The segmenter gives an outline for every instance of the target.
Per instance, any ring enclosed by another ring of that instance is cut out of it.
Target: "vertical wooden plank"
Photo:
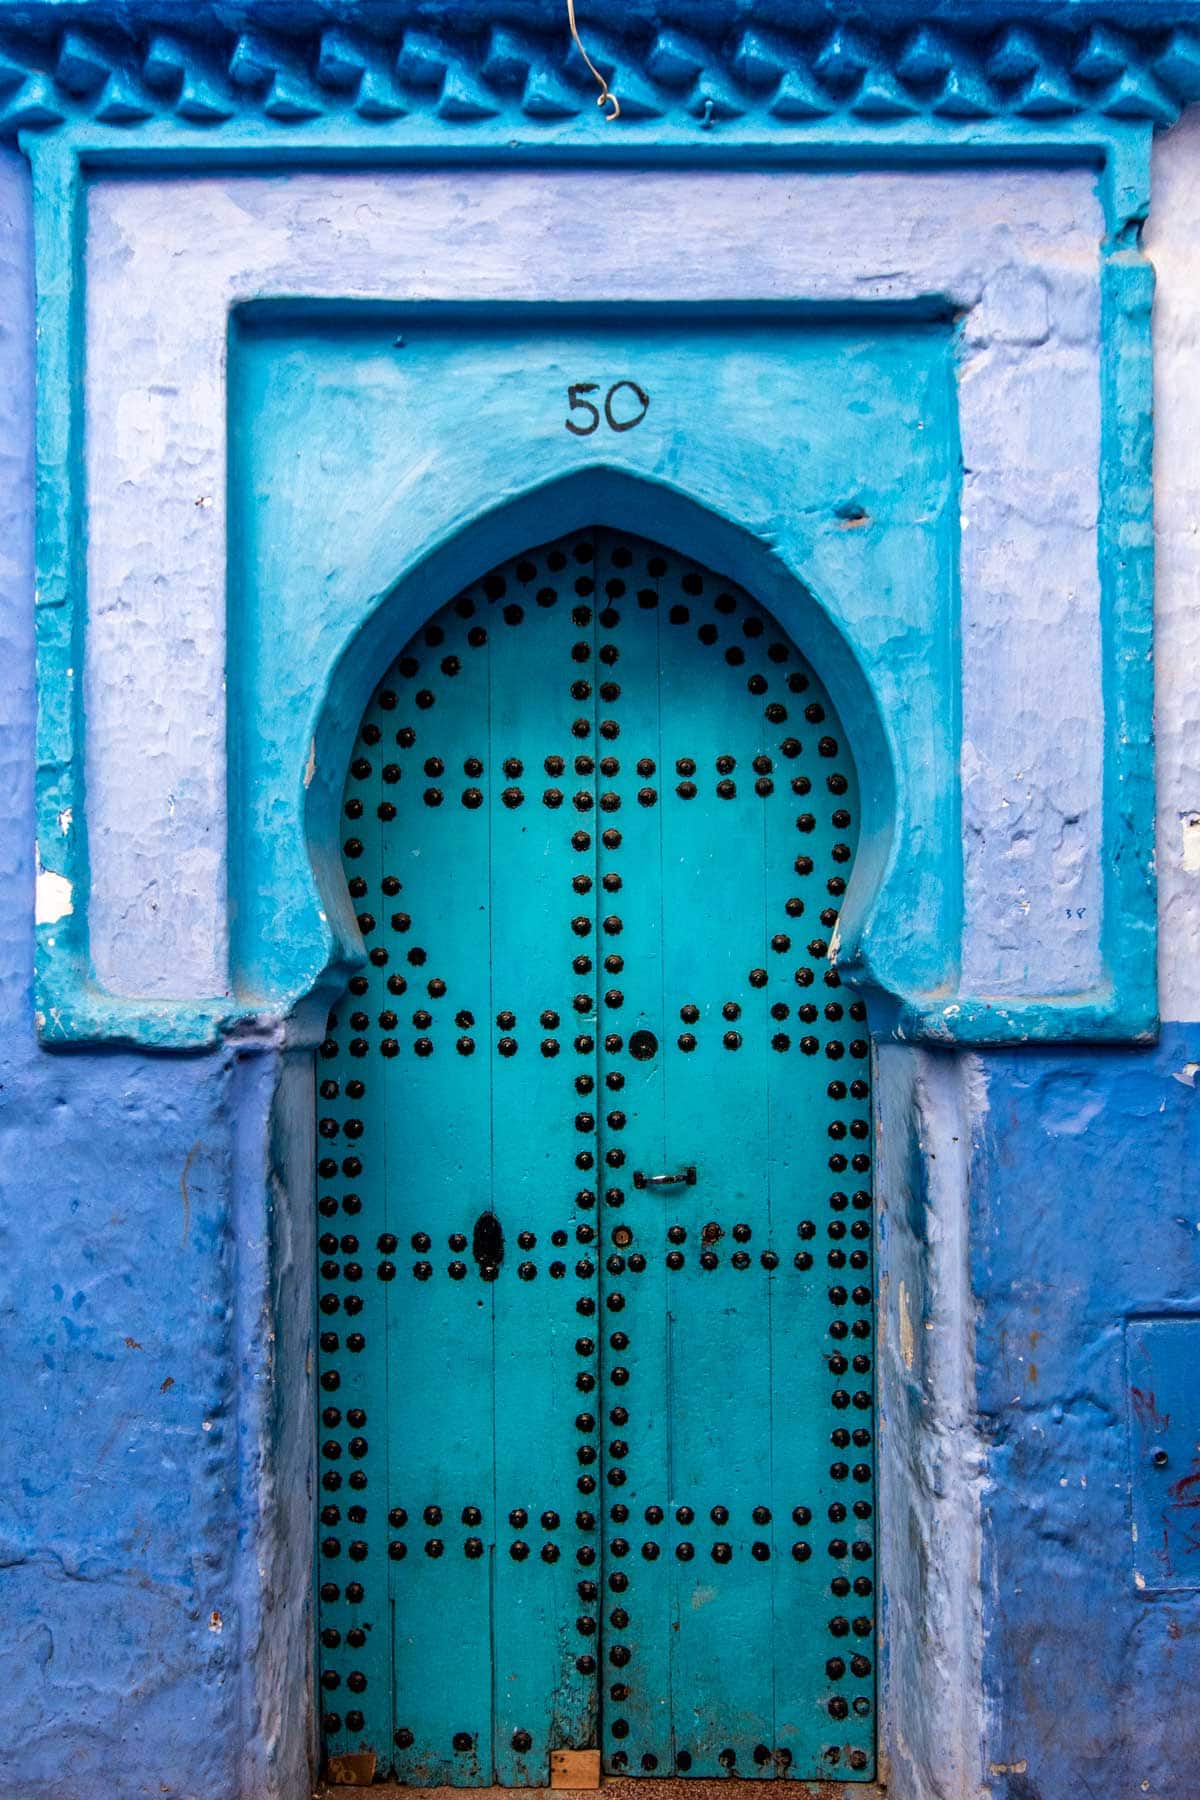
[[[474,1222],[490,1184],[490,827],[473,761],[486,755],[489,649],[477,636],[483,596],[467,592],[435,616],[400,657],[394,672],[398,703],[388,720],[390,748],[381,791],[396,815],[380,821],[385,877],[400,890],[385,897],[382,924],[388,960],[388,1008],[376,1020],[386,1087],[387,1223],[382,1266],[396,1269],[388,1284],[390,1405],[388,1475],[395,1627],[397,1774],[410,1783],[488,1784],[491,1780],[492,1696],[489,1543],[494,1455],[492,1286],[482,1281],[471,1251]]]
[[[774,1658],[777,1675],[777,1741],[793,1772],[868,1779],[874,1771],[874,1386],[870,1075],[865,1005],[841,985],[827,958],[852,866],[859,817],[857,776],[840,723],[816,674],[793,649],[778,664],[789,712],[781,768],[788,770],[794,805],[768,815],[768,921],[791,914],[795,956],[792,1018],[779,1027],[791,1042],[772,1066],[771,1167],[774,1206],[791,1239],[791,1255],[780,1271],[780,1289],[790,1302],[775,1312],[776,1417],[797,1384],[807,1399],[796,1430],[777,1429],[774,1468],[779,1543]]]
[[[606,1163],[604,1219],[605,1655],[603,1701],[605,1766],[614,1773],[672,1774],[670,1641],[671,1631],[669,1416],[667,1406],[667,1283],[659,1190],[634,1188],[634,1170],[664,1167],[662,972],[663,936],[661,864],[662,783],[658,680],[659,578],[646,565],[653,555],[640,540],[609,532],[605,537],[604,607],[600,614],[600,861],[601,1015],[602,1142]]]
[[[793,944],[770,990],[771,1005],[786,1011],[772,1023],[775,1052],[768,1061],[770,1199],[780,1259],[772,1321],[772,1411],[776,1422],[772,1493],[775,1602],[774,1636],[770,1651],[776,1669],[777,1745],[794,1774],[829,1772],[820,1762],[828,1722],[816,1696],[823,1684],[825,1594],[822,1557],[828,1532],[820,1507],[830,1455],[823,1403],[828,1382],[822,1324],[825,1279],[823,1238],[827,1191],[824,1085],[827,1077],[814,1022],[823,1003],[822,964],[807,953],[820,905],[822,877],[807,867],[817,849],[810,789],[815,756],[808,750],[808,730],[797,728],[798,699],[785,688],[773,697],[788,709],[788,719],[779,721],[770,746],[776,790],[766,808],[766,932],[786,930]]]
[[[548,1782],[551,1751],[594,1743],[597,1633],[577,1623],[596,1615],[589,1591],[596,1578],[595,1486],[598,1469],[594,1351],[596,1291],[593,780],[591,775],[594,547],[589,533],[530,554],[490,578],[491,702],[487,791],[492,833],[493,903],[491,946],[494,1006],[486,1026],[493,1040],[492,1200],[506,1243],[495,1291],[495,1775],[505,1785]]]
[[[771,1456],[769,1295],[772,1275],[765,1161],[768,1022],[764,971],[775,956],[764,939],[763,798],[755,792],[754,758],[766,747],[761,699],[747,691],[755,643],[742,629],[749,615],[741,595],[705,572],[683,564],[672,577],[662,644],[663,756],[673,778],[664,809],[663,911],[675,924],[666,936],[665,1001],[669,1039],[665,1101],[668,1162],[694,1162],[698,1181],[688,1191],[683,1267],[673,1273],[670,1352],[676,1607],[673,1647],[677,1747],[693,1776],[772,1775],[771,1537],[754,1515],[769,1509]]]

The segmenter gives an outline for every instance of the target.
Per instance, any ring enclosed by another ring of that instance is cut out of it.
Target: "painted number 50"
[[[634,381],[625,379],[611,385],[603,399],[603,415],[608,428],[615,432],[625,432],[640,424],[648,411],[650,399],[645,390]],[[577,436],[589,436],[599,428],[601,416],[599,407],[584,396],[599,392],[599,383],[585,382],[570,386],[567,391],[568,412],[583,416],[584,422],[568,417],[564,422],[566,430]]]

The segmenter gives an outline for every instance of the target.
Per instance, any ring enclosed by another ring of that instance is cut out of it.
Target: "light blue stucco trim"
[[[597,524],[649,532],[753,592],[819,665],[852,741],[865,797],[855,879],[843,917],[843,959],[883,996],[951,980],[961,914],[955,729],[957,606],[952,541],[958,502],[951,327],[885,307],[847,327],[776,310],[758,320],[767,343],[755,353],[755,323],[736,310],[685,309],[692,374],[677,370],[677,401],[686,410],[717,389],[722,358],[739,353],[745,373],[743,433],[707,432],[726,452],[697,465],[673,447],[669,479],[650,435],[617,466],[564,438],[556,451],[547,446],[537,385],[523,414],[505,377],[547,332],[561,357],[635,368],[663,392],[680,315],[674,308],[631,321],[629,309],[512,309],[499,327],[491,306],[466,313],[434,307],[352,323],[342,344],[326,309],[231,347],[230,747],[232,888],[241,897],[233,937],[235,991],[315,993],[313,1029],[320,1030],[331,992],[362,953],[337,854],[343,781],[355,725],[395,647],[419,629],[434,595],[455,593],[493,565],[544,539]],[[408,359],[423,356],[425,390],[447,394],[424,427],[441,446],[437,479],[424,483],[419,531],[406,516],[401,471],[387,463],[389,413],[403,411],[402,388],[356,404],[358,434],[371,445],[349,486],[381,500],[379,516],[364,499],[349,526],[358,554],[341,558],[323,517],[302,534],[288,528],[292,505],[322,513],[289,487],[295,444],[303,439],[315,463],[347,435],[308,409],[313,371],[330,362],[330,393],[345,392],[360,353],[380,386],[379,359],[401,323]],[[877,471],[855,488],[879,522],[876,545],[856,537],[855,580],[845,576],[846,523],[817,507],[817,485],[804,506],[780,506],[769,488],[776,452],[763,429],[772,420],[786,440],[806,431],[820,445],[811,367],[830,379],[840,351],[859,338],[855,368],[840,366],[855,395],[873,394],[876,410],[859,432],[875,444]],[[924,691],[950,697],[949,711],[909,701],[878,643],[879,588],[891,581],[891,605],[908,616],[927,651],[911,664]],[[481,481],[478,460],[449,448],[464,431],[462,357],[475,377],[466,417],[478,412],[479,440],[486,445],[494,391],[507,407],[505,477]],[[887,522],[898,479],[909,481],[908,511],[930,516],[927,533],[898,517],[911,557],[889,558]],[[940,880],[904,856],[892,833],[905,816],[927,844]],[[921,466],[896,417],[922,396]],[[391,580],[360,592],[354,577],[377,566],[373,539]],[[274,403],[294,379],[302,394],[291,405]],[[339,560],[355,570],[339,582],[325,571]],[[750,393],[756,356],[762,358],[758,405]],[[294,960],[301,945],[312,959],[302,981]],[[306,669],[288,684],[300,641]],[[875,954],[859,937],[870,914]],[[403,544],[402,571],[387,560]],[[909,929],[921,910],[929,928]],[[896,724],[912,720],[911,743]]]
[[[1136,245],[1148,202],[1149,124],[1093,120],[1048,128],[1025,119],[965,128],[922,119],[884,127],[841,118],[798,142],[793,130],[771,145],[772,164],[925,164],[932,157],[1003,163],[1017,159],[1097,167],[1107,227],[1103,272],[1103,418],[1100,549],[1103,597],[1105,749],[1103,981],[1087,991],[1027,1001],[958,994],[900,1000],[893,1029],[904,1038],[968,1044],[1145,1038],[1156,1030],[1152,840],[1149,318],[1150,271]],[[60,1045],[98,1039],[165,1048],[199,1047],[294,1011],[303,990],[300,975],[283,990],[182,1002],[117,999],[93,979],[87,941],[88,862],[80,680],[85,609],[86,502],[82,491],[82,219],[86,184],[95,170],[262,166],[263,122],[250,119],[214,138],[195,128],[150,123],[137,134],[83,126],[25,140],[35,174],[39,325],[39,636],[40,651],[39,840],[43,869],[67,882],[72,908],[40,927],[38,1010],[43,1042]],[[436,138],[425,140],[426,120],[392,121],[386,152],[377,132],[343,119],[314,131],[269,132],[271,166],[458,160],[467,150],[440,122]],[[641,156],[626,141],[615,160],[656,164],[684,157],[693,168],[757,162],[767,147],[763,141],[672,139],[663,122]],[[544,141],[490,146],[494,161],[556,161],[563,148]],[[614,160],[598,121],[587,155]],[[474,137],[474,157],[487,149]]]

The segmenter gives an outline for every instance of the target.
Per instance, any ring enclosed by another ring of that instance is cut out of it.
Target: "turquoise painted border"
[[[235,891],[245,898],[231,933],[232,964],[256,990],[274,991],[287,983],[315,996],[313,1029],[321,1029],[334,993],[361,954],[359,934],[346,896],[340,847],[344,777],[357,727],[392,648],[420,630],[431,594],[455,593],[530,545],[595,525],[647,530],[756,596],[817,666],[852,737],[863,799],[855,877],[842,918],[842,962],[881,998],[880,1023],[890,1025],[901,984],[881,974],[860,936],[867,916],[897,965],[912,901],[903,891],[903,846],[896,843],[896,819],[914,817],[943,877],[941,911],[919,940],[927,961],[943,973],[962,924],[962,874],[958,830],[958,593],[952,570],[928,603],[929,685],[949,700],[934,737],[906,755],[872,679],[882,661],[877,652],[868,670],[851,621],[833,616],[816,537],[805,546],[782,531],[765,540],[746,521],[746,506],[772,461],[731,474],[719,499],[698,497],[686,480],[605,458],[512,479],[502,500],[460,488],[449,528],[433,527],[380,587],[353,593],[351,621],[329,635],[336,648],[318,683],[289,695],[292,740],[281,744],[279,714],[265,720],[263,734],[245,732],[243,722],[283,678],[278,666],[263,675],[255,645],[256,564],[240,537],[250,480],[270,477],[240,429],[231,436],[229,763],[240,770],[231,792],[229,853]],[[401,325],[477,350],[496,331],[604,340],[616,325],[694,335],[768,320],[772,329],[813,330],[806,308],[779,303],[762,312],[698,302],[646,306],[514,303],[500,307],[419,301],[400,308],[353,301],[298,308],[294,301],[256,302],[237,308],[230,344],[230,417],[251,418],[262,396],[262,372],[250,398],[244,357],[256,355],[237,328],[265,326],[285,355],[308,330],[332,323],[357,337],[370,330],[363,315],[391,334]],[[852,330],[871,320],[885,336],[927,333],[938,348],[924,352],[946,385],[947,428],[939,452],[953,469],[960,463],[953,372],[956,333],[947,312],[882,303],[849,320]],[[305,553],[287,566],[287,551],[275,543],[266,560],[280,588],[269,614],[286,644],[295,628],[281,594],[304,585]],[[261,847],[262,821],[274,808],[278,768],[293,771],[292,817],[270,852]],[[312,780],[298,793],[306,746],[312,745]],[[898,602],[918,612],[919,577]],[[310,667],[326,654],[309,638]],[[797,426],[783,403],[780,429]],[[845,316],[835,312],[824,322],[845,328]],[[305,979],[299,979],[299,946],[307,957]]]
[[[1107,231],[1102,268],[1102,418],[1100,546],[1105,714],[1103,984],[1084,993],[1020,1001],[952,995],[904,998],[894,1025],[898,1037],[949,1044],[1146,1040],[1157,1032],[1153,834],[1150,299],[1154,274],[1137,245],[1149,202],[1150,119],[1006,117],[957,125],[932,116],[871,120],[849,114],[798,127],[761,115],[712,130],[691,114],[649,122],[617,140],[596,116],[504,140],[494,118],[464,122],[429,113],[367,123],[350,109],[291,128],[250,113],[213,130],[157,117],[132,130],[79,121],[21,134],[34,176],[38,342],[38,445],[39,843],[43,867],[71,881],[76,911],[55,925],[39,927],[36,997],[39,1034],[48,1047],[103,1041],[164,1050],[207,1049],[229,1034],[276,1033],[304,996],[224,996],[195,1002],[135,1001],[105,993],[94,980],[87,943],[88,866],[82,708],[86,519],[82,454],[83,294],[82,225],[87,180],[95,171],[377,166],[486,161],[493,166],[586,161],[615,166],[672,164],[702,171],[716,166],[906,166],[1023,161],[1097,169]]]

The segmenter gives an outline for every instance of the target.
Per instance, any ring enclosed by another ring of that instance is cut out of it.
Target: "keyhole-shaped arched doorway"
[[[674,552],[606,527],[530,550],[449,600],[389,665],[364,716],[344,792],[344,868],[369,960],[334,1013],[319,1058],[320,1699],[328,1754],[368,1748],[408,1783],[544,1785],[553,1749],[598,1746],[611,1773],[868,1778],[874,1765],[873,1381],[869,1049],[864,1003],[841,987],[828,955],[853,862],[859,814],[855,766],[826,691],[796,646],[750,595]]]

